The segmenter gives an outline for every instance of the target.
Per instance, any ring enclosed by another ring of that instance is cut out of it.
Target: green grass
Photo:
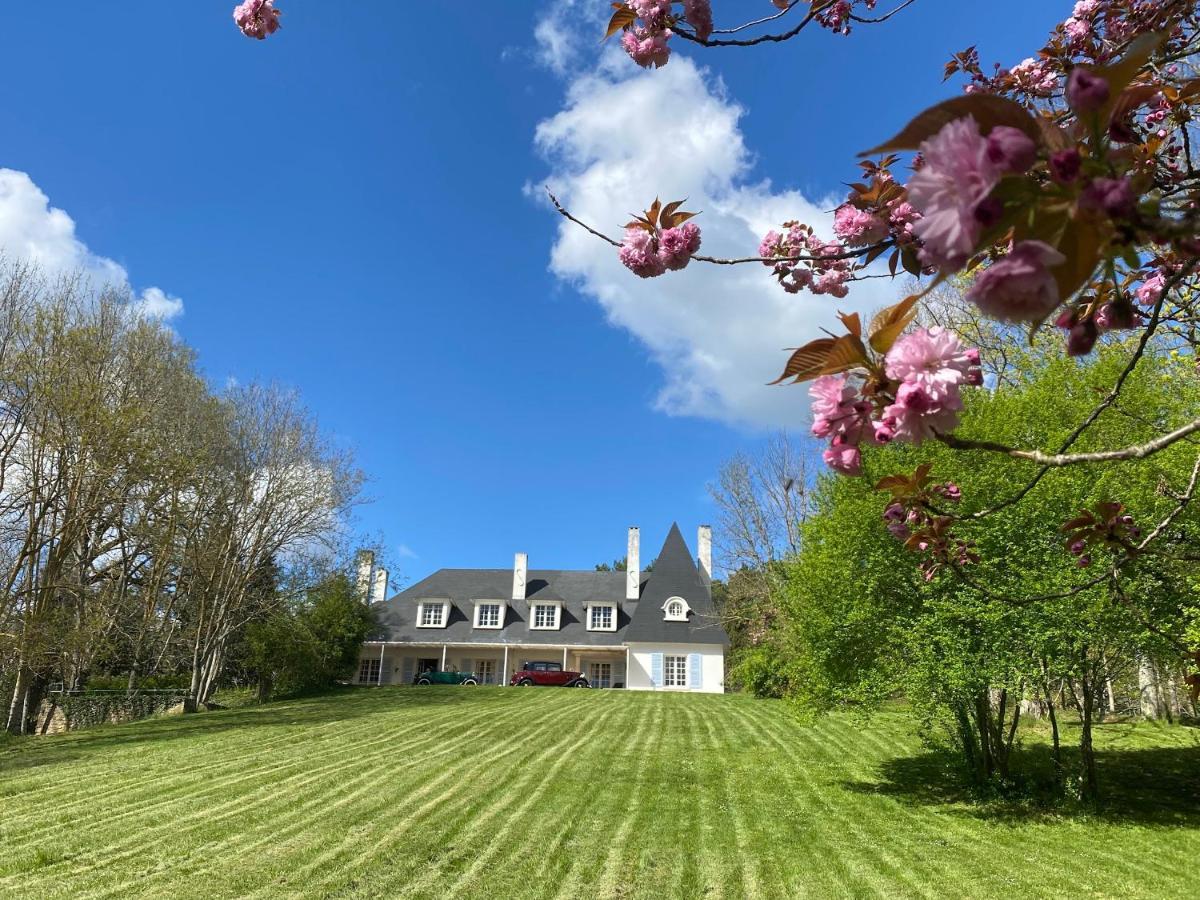
[[[1193,897],[1200,836],[1200,729],[1105,725],[1097,738],[1109,801],[1102,813],[1057,813],[1016,805],[975,807],[948,787],[942,759],[922,750],[903,711],[886,711],[865,728],[841,717],[801,726],[779,704],[740,697],[450,687],[363,689],[325,697],[138,723],[0,745],[0,897],[38,897],[412,896],[446,898],[960,896]]]

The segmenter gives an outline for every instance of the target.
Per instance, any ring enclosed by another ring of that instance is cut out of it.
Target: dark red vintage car
[[[514,673],[509,685],[526,687],[533,686],[561,686],[586,688],[590,686],[585,677],[579,672],[564,670],[560,663],[544,661],[530,661],[525,663],[524,667]]]

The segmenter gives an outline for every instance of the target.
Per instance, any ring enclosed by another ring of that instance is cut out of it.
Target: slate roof
[[[642,573],[640,601],[625,600],[626,573],[586,571],[530,569],[527,573],[526,600],[512,600],[512,569],[441,569],[376,606],[380,629],[373,639],[418,644],[459,643],[499,643],[541,645],[611,646],[629,642],[684,642],[728,645],[728,638],[715,618],[710,593],[701,582],[696,565],[677,526],[673,525],[651,573]],[[617,630],[613,633],[586,629],[586,601],[610,601],[617,605]],[[531,604],[543,599],[562,600],[562,610],[559,630],[534,630],[529,627]],[[503,629],[474,629],[474,600],[496,600],[507,604]],[[446,628],[417,628],[416,617],[420,600],[450,600],[449,618]],[[664,622],[662,605],[671,596],[684,596],[693,612],[689,622]]]

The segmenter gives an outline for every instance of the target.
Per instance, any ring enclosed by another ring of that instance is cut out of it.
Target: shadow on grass
[[[1014,824],[1026,821],[1053,822],[1084,818],[1115,823],[1200,828],[1200,746],[1096,750],[1101,798],[1097,806],[1064,799],[1055,779],[1053,759],[1049,747],[1035,745],[1015,752],[1012,767],[1015,782],[1000,796],[980,797],[965,778],[956,760],[947,753],[931,752],[888,760],[879,766],[879,781],[842,782],[843,787],[854,792],[887,796],[908,804],[954,806],[955,813],[983,820]],[[1079,771],[1079,752],[1064,748],[1063,765],[1069,777]]]
[[[57,764],[103,752],[107,748],[126,747],[207,736],[235,730],[243,731],[336,723],[371,715],[391,714],[398,708],[417,710],[461,704],[492,690],[452,686],[400,687],[385,686],[380,688],[341,688],[319,694],[249,706],[159,717],[115,725],[104,725],[58,735],[9,738],[0,744],[0,776],[18,770]]]

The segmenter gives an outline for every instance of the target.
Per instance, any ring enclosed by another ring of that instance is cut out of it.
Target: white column
[[[625,689],[628,690],[630,677],[629,659],[630,651],[628,645],[625,650],[625,659],[626,667],[624,681]]]
[[[501,679],[499,683],[503,686],[507,686],[509,681],[508,668],[508,647],[505,645],[503,655],[503,667]]]
[[[567,669],[567,649],[564,645],[563,652],[563,659],[562,666],[564,671],[568,670]]]
[[[446,661],[447,645],[443,643],[443,648],[441,664],[441,670],[444,671],[446,670]]]
[[[380,653],[380,663],[379,676],[377,680],[377,686],[382,684],[384,657],[384,653],[386,645],[384,642],[381,642]]]

